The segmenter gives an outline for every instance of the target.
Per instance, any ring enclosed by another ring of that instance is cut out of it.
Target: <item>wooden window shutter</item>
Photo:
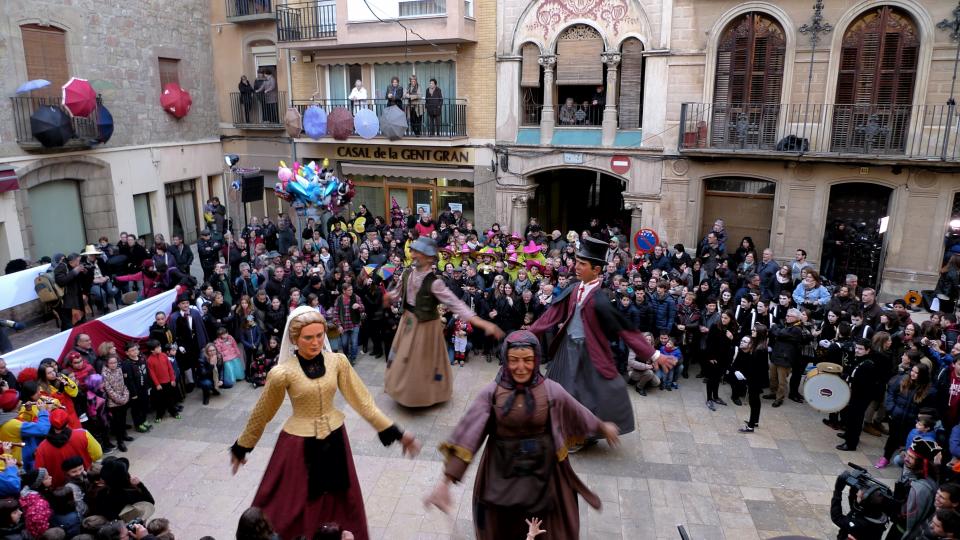
[[[535,88],[540,87],[540,70],[539,59],[540,51],[538,46],[531,43],[523,44],[522,51],[522,60],[521,81],[520,86],[528,88],[532,87]]]
[[[69,72],[67,64],[66,41],[66,32],[54,27],[46,27],[32,24],[20,26],[28,80],[43,79],[48,80],[51,84],[47,87],[32,92],[33,97],[60,97],[61,88],[69,79]]]
[[[619,82],[620,86],[618,109],[619,115],[619,126],[623,129],[637,129],[641,127],[641,116],[643,87],[643,45],[639,40],[631,38],[625,40],[621,48],[621,57]]]
[[[578,24],[565,29],[558,38],[557,47],[557,62],[556,85],[603,85],[603,64],[601,60],[601,55],[603,51],[603,40],[596,30],[586,25]]]
[[[158,59],[160,82],[161,90],[169,83],[177,83],[179,86],[179,66],[180,60],[176,59],[159,57]]]
[[[831,147],[835,151],[900,153],[905,149],[910,120],[918,57],[919,37],[915,24],[909,16],[893,7],[884,6],[862,13],[844,32],[834,108]]]

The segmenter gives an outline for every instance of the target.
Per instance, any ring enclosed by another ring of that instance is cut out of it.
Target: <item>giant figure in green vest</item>
[[[438,250],[434,239],[419,236],[409,247],[414,265],[403,272],[399,287],[390,291],[387,296],[392,301],[400,300],[403,313],[387,361],[384,384],[385,392],[401,405],[408,407],[425,407],[448,401],[452,395],[452,373],[438,308],[438,304],[444,304],[452,314],[470,322],[473,326],[499,338],[503,338],[503,331],[491,322],[480,318],[449,290],[442,280],[437,278],[433,267],[437,260]]]

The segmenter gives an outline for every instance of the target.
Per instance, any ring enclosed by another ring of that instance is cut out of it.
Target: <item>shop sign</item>
[[[471,148],[450,148],[406,147],[371,145],[356,146],[342,145],[335,148],[335,156],[341,160],[392,161],[419,164],[470,165],[473,158]]]

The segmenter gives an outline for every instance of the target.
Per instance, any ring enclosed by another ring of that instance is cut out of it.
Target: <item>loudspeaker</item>
[[[241,199],[242,203],[254,202],[262,200],[264,195],[264,175],[257,175],[255,176],[246,176],[241,178]]]

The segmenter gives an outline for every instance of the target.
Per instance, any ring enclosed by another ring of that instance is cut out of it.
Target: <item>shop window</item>
[[[730,23],[721,35],[718,43],[714,93],[712,137],[715,147],[768,147],[775,144],[776,130],[780,107],[786,41],[783,29],[775,20],[762,13],[749,13]]]
[[[61,93],[61,87],[69,80],[69,72],[67,63],[66,40],[66,32],[56,27],[29,24],[20,27],[28,80],[43,79],[50,81],[50,85],[45,88],[33,91],[32,97],[59,97]]]
[[[389,221],[389,208],[385,207],[384,198],[384,188],[379,186],[359,185],[355,185],[356,194],[352,201],[352,208],[357,209],[361,203],[366,206],[372,215],[384,217]]]

